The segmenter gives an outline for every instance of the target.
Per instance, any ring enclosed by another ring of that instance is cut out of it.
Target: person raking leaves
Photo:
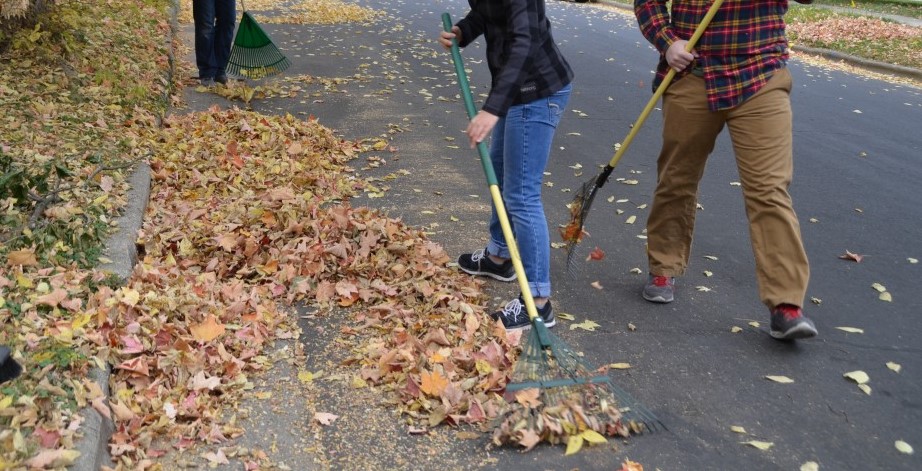
[[[491,86],[483,107],[471,121],[465,131],[473,148],[492,132],[490,158],[518,245],[527,280],[538,311],[547,328],[556,324],[550,299],[551,294],[549,229],[541,198],[542,182],[555,131],[569,99],[573,72],[553,39],[543,0],[516,0],[488,1],[469,0],[471,11],[447,32],[442,31],[439,40],[446,49],[450,49],[452,39],[456,39],[459,46],[465,47],[483,34],[486,41],[488,66],[491,74]],[[517,279],[495,207],[489,225],[489,242],[485,248],[461,255],[457,261],[462,271],[470,274],[490,277],[503,282]],[[504,308],[491,314],[494,319],[501,319],[506,329],[527,329],[531,326],[522,297],[507,302]]]
[[[674,301],[675,277],[684,274],[688,265],[696,213],[698,188],[707,160],[722,129],[727,126],[733,144],[747,214],[760,298],[770,311],[771,335],[783,341],[817,336],[815,325],[802,312],[810,272],[798,221],[788,189],[793,177],[792,118],[790,99],[792,80],[787,65],[789,54],[783,17],[788,7],[788,0],[741,1],[723,3],[694,48],[686,52],[685,44],[705,14],[708,1],[672,0],[671,11],[666,0],[636,0],[633,7],[642,34],[661,52],[653,87],[654,91],[671,67],[679,73],[663,95],[663,145],[657,161],[657,183],[647,224],[649,279],[642,292],[643,298],[656,304]],[[797,0],[803,4],[813,0]]]

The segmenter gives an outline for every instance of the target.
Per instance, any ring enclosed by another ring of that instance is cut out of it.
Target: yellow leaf
[[[771,442],[764,442],[762,441],[753,440],[746,442],[740,442],[743,444],[751,446],[763,451],[770,449],[774,444]]]
[[[17,285],[21,288],[33,288],[34,284],[31,279],[20,274],[16,274]]]
[[[849,327],[837,327],[835,328],[849,333],[856,333],[863,334],[864,330],[859,328]]]
[[[563,313],[561,312],[556,315],[557,318],[570,321],[575,320],[575,317],[572,315],[567,313]]]
[[[629,219],[626,220],[626,224],[634,224],[636,221],[637,217],[633,215],[627,218]]]
[[[897,373],[901,372],[901,365],[893,362],[887,362],[886,365],[888,368]]]
[[[858,384],[866,384],[869,380],[869,376],[865,372],[858,370],[846,373],[843,376],[854,381]]]
[[[595,431],[596,430],[587,429],[580,434],[580,437],[590,444],[599,444],[606,443],[607,439],[602,435]]]
[[[737,326],[734,326],[730,328],[731,333],[738,333],[742,331],[743,329]]]
[[[314,377],[314,373],[310,372],[311,371],[301,370],[303,371],[299,371],[298,376],[299,381],[303,384],[311,383],[313,381]]]
[[[886,288],[882,285],[880,283],[876,283],[876,282],[871,285],[873,289],[874,289],[879,292],[882,293],[886,291]]]
[[[866,384],[859,384],[858,387],[861,390],[867,395],[871,395],[871,387]]]
[[[76,330],[81,328],[85,326],[92,318],[92,314],[88,313],[84,313],[77,316],[73,320],[71,325],[72,329]]]
[[[587,320],[581,323],[571,324],[570,326],[570,330],[573,330],[577,328],[582,329],[588,331],[595,331],[596,328],[600,326],[600,325],[591,320]]]
[[[489,375],[493,370],[493,368],[488,361],[480,359],[475,362],[475,367],[478,372],[483,375]]]
[[[584,440],[580,435],[574,435],[569,437],[565,454],[565,456],[573,455],[581,450]]]
[[[913,447],[906,442],[902,440],[896,440],[895,445],[896,449],[902,453],[910,455],[914,453]]]
[[[884,292],[880,293],[879,298],[882,301],[888,302],[892,302],[892,296],[890,292]]]
[[[795,381],[785,376],[781,376],[767,375],[769,376],[765,376],[765,378],[778,383],[787,384],[792,383]]]
[[[0,410],[6,409],[7,408],[11,405],[12,405],[13,400],[12,396],[6,396],[2,398],[4,399],[0,399]]]
[[[760,323],[756,321],[752,321],[747,324],[751,326],[751,327],[758,328],[760,327]]]
[[[810,461],[805,463],[800,467],[800,471],[819,471],[819,464],[813,461]]]
[[[219,323],[213,314],[209,314],[201,324],[191,326],[190,329],[194,339],[203,343],[208,342],[222,335],[225,331],[225,326]]]
[[[140,299],[140,295],[138,291],[124,286],[121,290],[122,296],[121,302],[127,305],[132,307],[136,306]]]
[[[368,384],[364,379],[359,376],[354,376],[352,382],[352,387],[356,389],[360,389],[364,388],[368,386]]]
[[[628,363],[613,363],[608,365],[610,368],[615,369],[630,369],[631,365]]]
[[[745,434],[747,433],[745,429],[743,427],[739,426],[731,426],[730,428],[733,432],[741,434]]]

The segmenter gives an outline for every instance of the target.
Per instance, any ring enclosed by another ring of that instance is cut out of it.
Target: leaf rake
[[[250,14],[243,3],[243,13],[234,41],[226,70],[228,74],[243,76],[254,79],[267,77],[281,73],[290,66],[290,62],[272,41],[262,28]]]
[[[532,328],[524,341],[523,350],[514,368],[510,383],[506,388],[507,393],[515,396],[508,409],[497,418],[498,425],[492,438],[496,444],[519,443],[529,448],[541,440],[556,443],[583,436],[590,431],[604,435],[627,435],[655,430],[663,425],[653,414],[624,391],[613,384],[608,376],[587,366],[576,353],[550,331],[538,315],[504,205],[486,144],[480,141],[477,147],[492,197],[510,253]],[[472,118],[477,114],[457,42],[452,40],[451,52],[468,117]],[[451,32],[452,23],[449,13],[442,13],[444,31]]]
[[[611,173],[629,147],[637,133],[660,98],[675,76],[677,72],[671,68],[650,99],[613,157],[597,176],[583,184],[568,207],[571,215],[569,223],[561,229],[561,235],[566,243],[567,259],[567,268],[569,272],[573,261],[575,250],[585,234],[584,227],[591,206],[599,190],[608,180]],[[686,45],[686,53],[691,51],[704,32],[724,0],[715,0],[696,29]]]

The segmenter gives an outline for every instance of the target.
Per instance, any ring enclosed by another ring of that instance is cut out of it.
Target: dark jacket
[[[551,25],[545,14],[545,0],[468,0],[472,10],[457,25],[461,31],[460,46],[464,47],[483,34],[487,44],[487,59],[492,78],[491,90],[482,109],[498,116],[505,116],[510,106],[529,102],[552,95],[568,84],[573,79],[573,73],[569,65],[556,46],[551,33]]]

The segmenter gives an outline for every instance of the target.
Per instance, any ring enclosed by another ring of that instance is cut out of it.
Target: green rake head
[[[511,405],[498,417],[493,437],[494,444],[522,443],[526,432],[530,430],[549,443],[566,443],[570,436],[576,436],[586,430],[592,430],[604,436],[627,436],[666,429],[656,416],[624,390],[613,384],[609,376],[589,367],[580,356],[549,331],[540,319],[536,319],[515,365],[511,381],[505,389]]]
[[[254,79],[268,77],[282,72],[290,66],[289,60],[276,46],[261,27],[249,13],[244,10],[233,44],[227,68],[229,74],[239,75]]]

